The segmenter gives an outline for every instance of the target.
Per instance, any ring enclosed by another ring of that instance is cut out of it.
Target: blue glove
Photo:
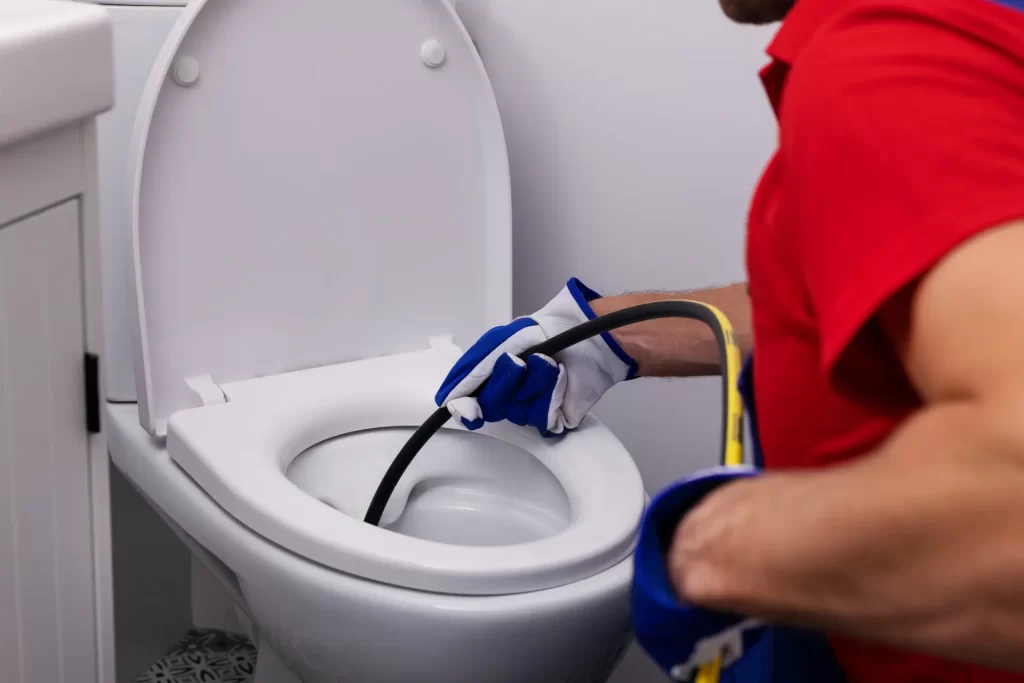
[[[518,425],[533,425],[544,436],[553,436],[577,427],[600,397],[613,385],[636,375],[637,365],[607,333],[581,342],[559,353],[553,358],[538,354],[524,360],[519,357],[525,350],[551,337],[596,317],[589,302],[601,297],[573,278],[555,298],[535,314],[489,330],[457,361],[437,393],[436,404],[444,406],[469,429],[478,429],[486,423],[506,419]],[[472,395],[482,387],[477,398]]]
[[[679,522],[703,497],[720,486],[740,478],[755,476],[759,471],[746,467],[718,467],[700,472],[669,487],[654,498],[644,516],[634,557],[634,573],[631,599],[633,626],[637,641],[652,658],[674,681],[690,681],[701,665],[712,661],[721,653],[724,667],[733,664],[758,641],[763,631],[763,626],[755,620],[736,615],[698,608],[683,603],[677,598],[669,578],[666,557]]]

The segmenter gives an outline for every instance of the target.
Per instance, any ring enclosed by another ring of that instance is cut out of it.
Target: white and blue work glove
[[[538,312],[487,331],[455,364],[436,395],[436,404],[444,406],[469,429],[478,429],[488,422],[506,420],[519,425],[533,425],[544,436],[554,436],[577,427],[600,397],[616,383],[636,376],[637,365],[607,332],[581,342],[551,357],[538,354],[524,360],[519,356],[527,349],[551,337],[596,317],[590,303],[601,296],[572,278],[556,297]]]
[[[723,666],[731,666],[758,641],[765,629],[760,622],[738,615],[699,608],[680,601],[671,585],[667,565],[667,557],[677,526],[686,514],[709,493],[720,486],[744,477],[756,476],[758,469],[738,467],[718,467],[700,472],[669,487],[654,498],[644,515],[634,556],[634,574],[631,595],[631,613],[636,641],[673,681],[692,681],[701,665],[713,662],[721,654]]]

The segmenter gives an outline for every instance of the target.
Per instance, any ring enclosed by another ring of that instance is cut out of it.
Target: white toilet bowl
[[[558,447],[548,446],[552,456],[541,462],[531,432],[504,425],[480,435],[447,428],[428,444],[408,473],[387,512],[407,503],[389,529],[369,528],[343,510],[367,492],[348,488],[346,460],[363,458],[387,463],[408,430],[360,431],[303,448],[314,432],[295,425],[294,458],[283,458],[271,470],[280,477],[282,497],[256,495],[240,473],[228,484],[254,494],[248,513],[236,514],[223,507],[140,426],[134,405],[110,405],[107,423],[113,461],[209,564],[253,622],[260,655],[284,663],[294,679],[260,669],[255,683],[416,681],[585,682],[606,680],[630,643],[628,593],[631,568],[628,543],[600,559],[600,551],[616,544],[614,528],[603,534],[583,521],[605,516],[595,506],[603,498],[612,508],[630,504],[640,511],[644,493],[627,457],[608,446],[606,429],[590,418],[581,428],[579,441],[602,441],[598,459],[622,458],[623,468],[596,466],[592,473],[610,475],[593,490],[572,490],[573,479],[560,481],[555,472],[568,476],[572,462],[558,462]],[[379,578],[373,566],[360,576],[311,560],[313,553],[298,551],[299,536],[318,526],[323,519],[287,507],[297,500],[323,514],[343,548],[353,527],[370,535],[351,550],[373,550],[383,558]],[[421,590],[382,578],[403,568],[412,583],[427,581],[477,554],[478,572],[468,565],[463,570],[466,592]],[[298,527],[281,522],[275,538],[257,531],[259,524],[242,522],[248,516],[292,513]],[[581,561],[557,545],[577,532],[597,535],[579,546],[591,550]],[[534,590],[529,586],[558,567],[565,581],[546,579],[551,587]],[[179,414],[181,418],[215,416],[218,411],[204,407]],[[389,541],[412,543],[414,551],[385,547]],[[512,581],[522,592],[493,592]],[[497,571],[519,562],[521,574]],[[246,406],[246,398],[237,398],[222,406]],[[172,419],[170,444],[175,444],[176,418]]]
[[[260,653],[257,683],[406,681],[551,683],[604,680],[629,643],[628,594],[631,550],[645,500],[639,474],[624,447],[592,417],[563,439],[543,439],[532,430],[501,423],[472,434],[453,424],[430,442],[403,478],[378,528],[360,521],[380,478],[410,432],[432,412],[434,392],[463,347],[489,326],[510,319],[511,228],[507,158],[494,95],[471,41],[445,0],[304,0],[194,0],[164,46],[142,100],[131,149],[135,348],[139,406],[109,406],[107,427],[113,461],[223,581],[250,620]]]

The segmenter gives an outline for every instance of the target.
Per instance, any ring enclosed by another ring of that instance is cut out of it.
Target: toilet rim
[[[568,609],[596,593],[620,592],[628,589],[632,568],[630,558],[586,580],[552,589],[509,596],[471,596],[428,593],[379,583],[348,575],[318,564],[267,541],[226,512],[169,457],[163,444],[152,439],[139,423],[137,403],[108,403],[105,407],[105,423],[112,462],[131,484],[177,533],[187,535],[200,548],[222,562],[234,580],[248,581],[255,565],[263,578],[269,573],[279,580],[286,576],[309,590],[342,593],[357,591],[372,600],[398,600],[439,611],[440,616],[493,614],[510,610],[530,611],[547,607],[554,601]]]
[[[622,444],[597,420],[590,416],[567,438],[552,442],[528,430],[505,424],[487,426],[485,434],[510,443],[536,456],[554,475],[570,500],[571,520],[569,528],[548,538],[512,546],[457,546],[406,536],[365,524],[324,504],[291,481],[286,474],[289,463],[306,449],[329,438],[369,429],[400,426],[415,427],[434,406],[424,398],[421,383],[414,379],[406,385],[394,382],[360,387],[358,395],[338,389],[346,385],[326,381],[319,391],[283,392],[279,384],[264,396],[250,394],[241,400],[180,412],[171,417],[167,446],[170,455],[222,508],[257,534],[297,554],[334,569],[384,583],[419,590],[462,595],[503,595],[551,588],[587,578],[622,561],[632,550],[645,498],[639,474]]]

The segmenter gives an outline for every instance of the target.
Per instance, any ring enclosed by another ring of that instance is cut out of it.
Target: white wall
[[[479,49],[496,89],[510,154],[515,230],[515,313],[526,314],[539,308],[573,275],[606,295],[627,290],[696,288],[744,279],[744,226],[750,194],[775,142],[775,122],[757,76],[773,28],[738,27],[725,20],[715,0],[457,0],[456,6]],[[615,388],[594,411],[612,428],[634,456],[651,492],[700,467],[714,463],[719,445],[719,379],[641,381]],[[653,683],[665,679],[634,649],[614,678],[613,683]]]

